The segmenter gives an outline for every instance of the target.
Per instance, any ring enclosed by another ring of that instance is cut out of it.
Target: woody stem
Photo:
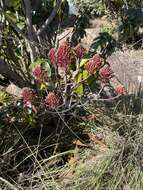
[[[65,95],[64,99],[65,109],[68,105],[68,103],[67,99],[68,93],[67,95],[68,87],[67,78],[67,74],[65,73],[64,80],[65,86],[64,95]]]

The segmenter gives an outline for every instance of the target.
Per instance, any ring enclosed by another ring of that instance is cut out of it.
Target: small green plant
[[[115,31],[115,29],[113,25],[111,24],[113,23],[106,23],[106,25],[102,25],[100,31],[102,33],[106,32],[110,34],[110,35],[114,35],[113,34]]]
[[[143,23],[143,13],[141,9],[137,9],[131,8],[123,12],[121,19],[121,20],[120,24],[118,28],[119,36],[119,40],[124,42],[127,43],[133,43],[137,41],[135,40],[139,38],[141,39],[140,33],[139,30]]]
[[[2,91],[0,91],[0,109],[7,105],[9,102],[10,97],[9,96],[6,92]]]
[[[93,41],[90,47],[89,52],[90,54],[94,54],[96,52],[100,53],[106,57],[107,57],[113,53],[118,46],[117,42],[116,41],[112,36],[112,35],[107,32],[102,32],[98,34],[100,35],[96,37]]]
[[[85,12],[86,13],[89,15],[103,16],[105,14],[106,10],[105,4],[101,1],[103,0],[96,1],[98,0],[91,0],[93,1],[87,0],[75,0],[74,2],[76,7],[78,11],[78,12],[83,13]]]

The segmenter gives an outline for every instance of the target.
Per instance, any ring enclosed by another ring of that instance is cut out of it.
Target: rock
[[[3,90],[4,88],[4,87],[0,85],[0,90]]]
[[[6,92],[10,94],[11,95],[16,96],[18,98],[22,97],[21,96],[21,88],[20,88],[12,83],[6,88]]]
[[[117,51],[112,54],[107,60],[110,64],[111,67],[115,74],[117,78],[113,78],[112,81],[113,86],[115,86],[119,84],[119,81],[124,85],[126,89],[129,94],[137,94],[141,89],[142,91],[143,83],[143,60],[139,60],[139,58],[137,63],[135,60],[134,53],[128,50],[123,51],[125,52],[119,51]]]

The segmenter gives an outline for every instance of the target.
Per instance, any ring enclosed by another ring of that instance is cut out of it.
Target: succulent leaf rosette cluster
[[[80,44],[75,47],[71,47],[70,43],[65,42],[57,48],[50,48],[48,55],[47,60],[37,61],[35,65],[32,65],[31,73],[37,85],[39,91],[42,90],[42,93],[36,94],[36,89],[35,92],[31,89],[26,87],[22,91],[22,99],[25,106],[31,106],[33,111],[37,114],[38,110],[35,105],[36,99],[40,99],[40,104],[42,101],[42,105],[44,105],[44,109],[55,110],[59,108],[68,107],[68,108],[72,105],[72,101],[77,101],[82,97],[80,96],[85,96],[85,91],[88,92],[86,87],[97,83],[107,85],[105,84],[110,84],[110,80],[114,77],[114,73],[110,67],[110,65],[106,63],[106,61],[100,54],[96,54],[89,58],[88,59],[88,54],[86,49]],[[114,89],[116,95],[119,96],[123,95],[125,92],[124,86],[120,85]]]

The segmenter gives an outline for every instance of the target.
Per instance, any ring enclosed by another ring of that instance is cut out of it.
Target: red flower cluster
[[[88,71],[89,74],[94,74],[95,70],[98,69],[99,69],[103,62],[103,59],[99,56],[101,55],[96,54],[85,64],[84,68]]]
[[[120,85],[116,87],[115,90],[118,95],[123,95],[125,93],[125,89],[124,86]]]
[[[48,57],[50,60],[52,64],[57,65],[59,70],[61,70],[65,72],[67,69],[67,67],[70,62],[70,55],[71,49],[68,43],[66,42],[61,45],[60,46],[57,51],[53,48],[49,51],[48,56]]]
[[[94,74],[95,70],[96,70],[96,66],[91,59],[90,61],[86,63],[84,67],[88,72],[90,74]]]
[[[47,104],[50,109],[54,109],[58,106],[59,102],[59,100],[57,96],[56,97],[55,93],[51,92],[46,96],[45,101],[46,105]]]
[[[54,65],[56,64],[56,50],[53,48],[49,51],[48,56],[48,57],[51,63]]]
[[[26,87],[22,89],[22,91],[21,95],[25,104],[28,103],[34,102],[33,101],[35,97],[35,95],[33,91],[32,90],[32,89]]]
[[[83,57],[86,53],[86,49],[81,45],[77,45],[74,50],[77,58],[82,59],[80,58],[84,58]]]
[[[100,75],[102,79],[106,81],[110,80],[113,76],[113,71],[108,67],[104,68],[103,67],[100,71]]]
[[[103,63],[103,59],[99,54],[95,54],[92,58],[93,61],[96,65],[96,69],[99,69]]]
[[[70,62],[70,46],[66,43],[62,45],[58,48],[57,55],[57,63],[59,69],[60,67],[60,70],[66,71],[67,69],[67,67]]]
[[[36,66],[38,67],[34,68],[33,73],[32,71],[34,78],[35,76],[36,80],[40,80],[44,78],[46,74],[46,71],[40,66]]]

